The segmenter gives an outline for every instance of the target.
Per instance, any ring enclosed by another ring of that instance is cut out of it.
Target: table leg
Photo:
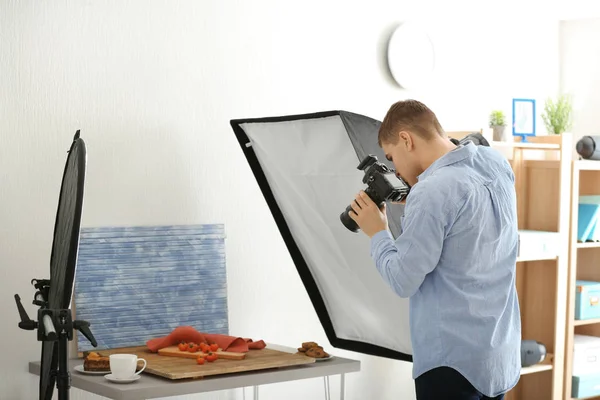
[[[329,400],[331,399],[330,395],[329,376],[325,376],[323,377],[324,381],[324,386],[325,396],[325,400]]]
[[[258,400],[259,398],[259,388],[258,386],[254,386],[253,389],[253,400]]]
[[[345,374],[341,374],[340,379],[340,400],[345,400]]]

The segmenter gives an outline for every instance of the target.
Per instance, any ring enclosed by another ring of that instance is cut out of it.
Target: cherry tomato
[[[180,351],[187,351],[188,349],[188,344],[183,342],[179,343],[178,347]]]
[[[219,346],[215,343],[214,343],[210,345],[210,349],[212,352],[216,352],[218,350]]]
[[[205,363],[205,359],[202,357],[198,357],[197,360],[197,364],[202,365]]]
[[[217,360],[218,357],[216,353],[209,353],[209,354],[206,358],[206,359],[208,362],[212,362],[216,360]]]
[[[188,351],[192,353],[198,352],[199,348],[199,346],[193,343],[192,342],[189,346]]]

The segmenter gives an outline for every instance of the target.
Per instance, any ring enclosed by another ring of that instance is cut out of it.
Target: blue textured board
[[[78,350],[83,351],[144,345],[150,339],[167,335],[178,326],[189,325],[202,332],[228,334],[228,316],[224,226],[219,224],[194,225],[82,228],[74,289],[74,298],[76,318],[90,322],[90,327],[99,345],[95,349],[83,335],[78,333]]]

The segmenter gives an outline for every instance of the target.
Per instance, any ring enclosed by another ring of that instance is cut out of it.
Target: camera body
[[[395,171],[389,168],[384,164],[378,161],[377,157],[373,155],[368,155],[359,163],[357,169],[366,171],[365,172],[362,182],[367,185],[365,192],[378,207],[387,201],[395,202],[399,202],[405,199],[411,189],[403,180],[396,176]],[[357,232],[359,228],[355,221],[349,216],[349,212],[353,209],[349,205],[344,212],[340,215],[340,219],[346,228],[353,232]]]
[[[384,164],[378,161],[377,157],[373,155],[367,155],[360,163],[357,168],[366,171],[362,181],[367,185],[365,192],[379,208],[385,201],[396,202],[400,202],[405,199],[410,190],[410,186],[397,176],[394,170],[390,169]],[[471,142],[477,146],[483,146],[490,147],[489,143],[481,133],[472,133],[459,140],[453,138],[449,140],[457,146]],[[349,205],[344,212],[340,215],[340,219],[346,228],[353,232],[357,232],[360,228],[348,214],[353,209]]]

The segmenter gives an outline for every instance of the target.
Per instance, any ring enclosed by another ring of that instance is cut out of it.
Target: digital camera
[[[396,176],[395,171],[390,169],[384,164],[378,161],[377,157],[373,155],[368,155],[359,163],[357,169],[366,171],[362,181],[367,185],[365,192],[378,207],[381,207],[385,201],[400,202],[408,195],[410,188],[403,180]],[[349,205],[344,212],[340,215],[340,219],[346,228],[353,232],[357,232],[359,228],[355,221],[349,216],[349,212],[353,209]]]
[[[405,199],[410,190],[410,186],[397,176],[395,171],[389,168],[384,164],[378,161],[377,157],[373,155],[367,155],[356,168],[366,171],[362,181],[367,185],[365,192],[379,208],[387,201],[394,202],[400,202]],[[449,140],[457,146],[472,142],[478,146],[489,146],[489,143],[481,133],[472,133],[459,140],[453,138]],[[349,205],[344,212],[340,215],[340,219],[346,228],[353,232],[357,232],[360,229],[353,219],[349,216],[349,212],[353,209]]]

